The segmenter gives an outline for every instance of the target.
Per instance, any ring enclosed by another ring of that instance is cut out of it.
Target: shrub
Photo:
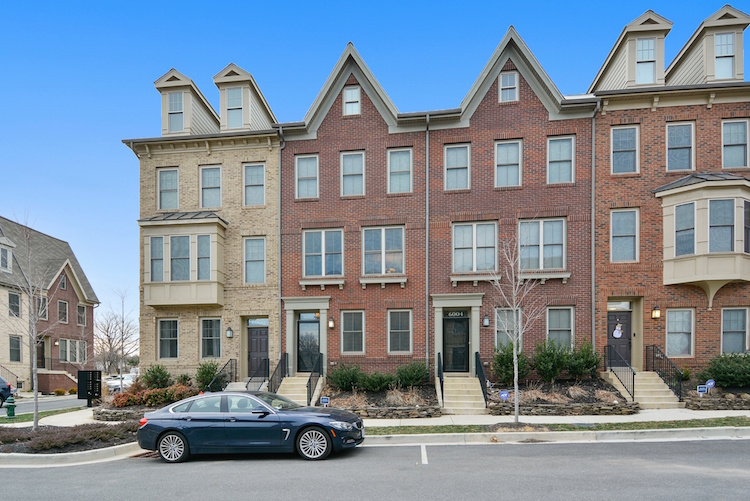
[[[546,382],[553,383],[566,368],[568,363],[569,349],[564,345],[556,343],[550,340],[545,343],[539,343],[536,347],[535,354],[533,360],[533,367],[541,378]]]
[[[412,363],[400,366],[397,368],[396,373],[397,382],[401,387],[410,388],[426,384],[429,380],[429,370],[426,364],[422,362],[412,362]]]
[[[713,379],[717,386],[724,388],[737,387],[750,387],[750,353],[738,354],[723,354],[713,358],[703,372],[698,375],[700,379],[704,380]]]
[[[595,377],[598,369],[601,364],[601,360],[599,354],[595,352],[591,343],[586,342],[579,348],[569,353],[567,368],[570,375],[578,381],[582,380],[585,377]]]
[[[494,355],[491,367],[491,371],[497,378],[500,383],[511,386],[514,382],[513,348],[511,343],[507,343],[499,348]],[[529,359],[524,352],[518,352],[518,371],[519,381],[527,378],[530,371],[530,363]]]
[[[334,387],[341,391],[352,391],[352,389],[359,386],[361,381],[365,375],[358,365],[348,366],[344,364],[340,364],[329,372],[328,379]]]
[[[61,388],[56,388],[58,389],[54,389],[53,392],[56,396],[61,396],[66,394],[67,392],[65,389]]]
[[[156,407],[166,405],[198,394],[198,389],[194,387],[181,385],[177,384],[164,388],[157,388],[141,390],[137,393],[132,393],[126,392],[115,395],[112,400],[112,405],[119,408],[137,405],[145,405],[149,407]]]
[[[155,364],[148,368],[142,376],[142,379],[147,388],[165,388],[171,385],[172,383],[170,374],[164,366],[160,364]]]
[[[200,391],[220,391],[225,387],[227,378],[226,374],[219,374],[219,364],[215,361],[208,361],[200,364],[196,374],[196,385]]]
[[[190,376],[190,375],[184,373],[179,375],[176,379],[176,384],[184,386],[189,386],[192,384],[192,380]]]
[[[397,381],[396,375],[376,372],[374,372],[368,375],[363,375],[360,381],[360,384],[365,391],[378,392],[394,387]]]
[[[681,371],[682,373],[682,381],[689,381],[691,377],[691,373],[692,374],[690,369],[686,367],[683,367]]]
[[[77,389],[76,387],[72,387],[68,389],[68,394],[73,395],[77,394]]]
[[[146,389],[147,388],[140,377],[136,377],[133,382],[129,387],[125,389],[126,392],[136,394]]]

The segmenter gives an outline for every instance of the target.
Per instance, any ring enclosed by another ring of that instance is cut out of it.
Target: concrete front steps
[[[443,382],[443,407],[442,411],[444,414],[465,415],[469,414],[476,415],[487,414],[487,411],[481,386],[477,377],[444,375]]]
[[[634,400],[639,403],[641,409],[656,409],[685,408],[685,402],[680,402],[678,398],[656,372],[640,371],[635,374]],[[611,371],[601,373],[601,377],[611,384],[626,398],[630,401],[630,396],[618,379]]]
[[[309,379],[309,375],[303,375],[301,376],[288,376],[283,379],[279,388],[276,393],[285,397],[301,405],[308,406],[307,397],[307,384]],[[325,377],[320,377],[318,381],[312,397],[313,404],[315,406],[325,385]]]

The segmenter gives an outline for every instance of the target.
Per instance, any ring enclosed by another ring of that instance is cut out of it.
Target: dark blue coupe
[[[264,392],[221,392],[198,395],[175,403],[153,412],[146,413],[141,420],[137,434],[140,448],[158,451],[164,461],[172,463],[184,461],[192,454],[271,452],[297,453],[305,459],[314,460],[326,458],[331,452],[355,447],[363,442],[365,433],[361,418],[350,412],[332,408],[304,407],[276,394]]]

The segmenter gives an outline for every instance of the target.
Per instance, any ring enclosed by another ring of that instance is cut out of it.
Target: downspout
[[[278,133],[279,139],[278,174],[277,198],[278,197],[277,205],[278,209],[277,220],[277,254],[278,262],[277,271],[278,275],[277,280],[278,284],[277,289],[279,294],[278,299],[279,333],[278,331],[279,341],[279,363],[282,358],[283,334],[283,311],[281,295],[282,277],[282,252],[281,248],[282,236],[281,231],[282,175],[282,151],[285,147],[285,141],[283,135],[283,130],[280,124]]]
[[[591,152],[592,156],[591,161],[592,168],[591,179],[591,206],[590,210],[591,226],[591,287],[591,337],[592,349],[596,354],[596,340],[595,336],[596,330],[596,275],[595,271],[596,261],[595,255],[596,245],[595,205],[596,171],[596,117],[600,109],[600,103],[598,100],[592,118],[592,133]]]
[[[426,365],[429,371],[429,361],[430,357],[429,342],[429,321],[430,317],[429,302],[429,251],[430,247],[429,230],[430,219],[429,202],[430,185],[429,172],[429,130],[430,116],[428,112],[426,115],[426,131],[425,140],[426,144],[425,151],[425,183],[426,213],[425,220],[425,357]]]

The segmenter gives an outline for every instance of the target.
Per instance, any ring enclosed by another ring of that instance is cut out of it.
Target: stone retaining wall
[[[690,396],[684,399],[687,409],[696,410],[750,410],[750,393],[735,394],[727,393],[719,397],[706,396],[702,397]]]
[[[520,414],[526,416],[567,416],[590,415],[626,415],[637,414],[640,410],[639,402],[630,402],[623,404],[591,403],[571,403],[549,404],[521,404],[519,410]],[[514,404],[510,402],[502,403],[492,402],[488,404],[488,410],[491,415],[515,415]]]
[[[427,406],[423,407],[376,407],[354,408],[345,409],[358,415],[363,418],[386,419],[426,418],[435,417],[439,417],[443,414],[441,408],[437,406]]]
[[[94,419],[98,421],[116,421],[139,420],[143,417],[144,412],[149,412],[155,410],[154,408],[150,408],[143,406],[136,406],[138,407],[116,408],[111,408],[99,407],[93,410]]]

